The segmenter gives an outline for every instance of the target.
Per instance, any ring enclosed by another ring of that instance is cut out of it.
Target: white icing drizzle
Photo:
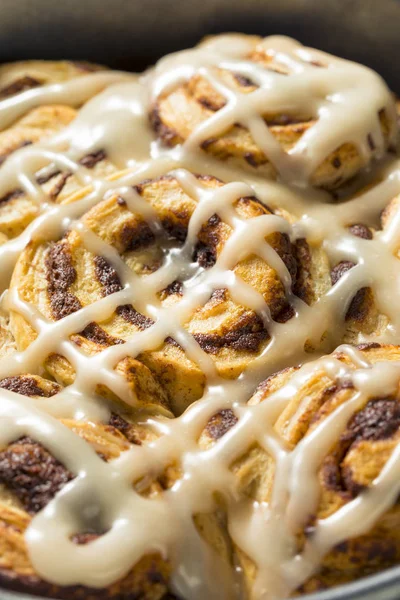
[[[0,127],[4,127],[34,106],[58,101],[77,107],[89,99],[74,122],[49,141],[16,151],[0,169],[0,194],[18,186],[38,205],[39,215],[19,237],[0,247],[1,291],[6,290],[18,255],[30,240],[57,240],[67,229],[75,231],[88,251],[106,258],[117,271],[124,288],[54,323],[19,297],[15,287],[3,297],[4,308],[20,313],[38,334],[26,351],[13,353],[0,361],[0,377],[37,372],[50,352],[65,355],[77,374],[74,383],[52,398],[36,401],[1,389],[0,418],[0,443],[4,445],[26,434],[41,443],[76,476],[32,521],[25,536],[32,564],[42,578],[58,584],[103,587],[124,576],[146,552],[160,552],[173,564],[173,590],[187,600],[242,598],[242,592],[230,570],[200,536],[192,516],[216,510],[216,492],[226,500],[229,532],[233,541],[254,563],[258,571],[251,598],[273,600],[287,596],[317,570],[323,556],[338,542],[367,532],[394,502],[400,491],[400,446],[394,452],[370,488],[325,520],[316,521],[314,533],[299,555],[295,536],[319,506],[318,468],[352,416],[371,397],[395,393],[400,379],[400,362],[369,363],[358,349],[344,344],[338,348],[348,361],[306,353],[307,343],[316,348],[328,330],[331,349],[342,340],[345,316],[356,291],[370,286],[379,313],[388,321],[378,341],[400,344],[400,316],[396,300],[399,289],[399,210],[385,228],[368,241],[352,235],[347,227],[361,222],[375,227],[382,209],[400,192],[400,166],[396,158],[384,158],[381,183],[345,203],[327,203],[327,194],[310,188],[310,176],[332,151],[351,142],[368,161],[381,158],[385,150],[378,113],[384,109],[389,123],[389,144],[397,142],[395,110],[390,92],[377,75],[367,68],[301,46],[289,38],[265,38],[263,49],[292,74],[285,76],[245,59],[254,46],[249,39],[224,35],[197,48],[167,57],[138,80],[128,74],[104,72],[26,92],[0,103]],[[146,421],[160,436],[150,444],[133,447],[106,464],[87,443],[56,419],[107,421],[110,407],[94,393],[99,384],[106,386],[127,404],[137,406],[127,383],[113,370],[120,360],[158,347],[171,335],[206,375],[205,395],[174,420],[150,415]],[[144,278],[132,272],[117,252],[78,219],[109,194],[119,193],[131,211],[142,215],[156,233],[162,229],[154,210],[131,186],[166,173],[173,174],[186,194],[196,202],[184,246],[170,251],[160,269]],[[261,317],[271,337],[267,345],[237,380],[222,379],[213,361],[184,327],[194,310],[205,303],[215,289],[228,288],[232,300],[253,310]],[[226,99],[226,105],[198,127],[182,145],[168,151],[154,140],[147,122],[150,101],[196,74],[202,74]],[[322,244],[332,265],[344,260],[356,265],[311,307],[294,295],[288,268],[266,239],[273,232],[287,233],[293,240],[304,237],[312,244]],[[273,428],[278,416],[309,378],[318,375],[351,382],[355,393],[291,450]],[[199,145],[240,121],[277,170],[281,182],[268,181],[202,154]],[[104,320],[125,303],[154,319],[154,325],[95,355],[87,355],[68,338],[92,322]],[[237,482],[229,466],[256,442],[274,458],[276,473],[270,503],[238,499]],[[296,315],[285,323],[274,322],[264,297],[234,273],[234,266],[252,253],[260,257],[276,272]],[[200,228],[215,212],[233,231],[212,269],[202,270],[190,262]],[[35,172],[53,166],[73,172],[88,193],[72,204],[53,205],[36,182]],[[261,118],[265,112],[306,114],[317,121],[286,154]],[[131,483],[176,463],[182,470],[182,478],[156,499],[142,497]],[[198,446],[198,439],[209,419],[223,408],[232,408],[239,421],[206,451]],[[262,403],[247,403],[259,382],[278,369],[306,361],[284,386]],[[77,162],[82,154],[104,147],[113,163],[123,170],[115,180],[99,179]],[[232,207],[239,198],[255,195],[265,203],[295,216],[293,225],[276,213],[245,220]],[[243,95],[222,82],[217,67],[247,76],[259,86],[255,91]],[[183,298],[175,305],[163,307],[156,294],[177,278],[183,280]],[[70,536],[96,520],[107,532],[90,544],[78,546]],[[211,174],[226,182],[215,190],[208,187],[192,173]]]

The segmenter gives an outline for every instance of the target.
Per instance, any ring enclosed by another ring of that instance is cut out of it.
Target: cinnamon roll
[[[95,85],[93,91],[85,92],[82,100],[78,97],[69,105],[57,103],[47,104],[46,95],[49,85],[58,84],[81,77],[107,73],[103,67],[85,62],[72,62],[26,61],[26,62],[6,64],[0,67],[0,98],[9,101],[15,96],[31,90],[42,91],[45,95],[42,102],[40,95],[26,98],[26,103],[21,99],[21,109],[17,107],[15,120],[0,122],[0,166],[18,150],[45,140],[63,131],[77,116],[79,107],[105,86],[100,83]],[[67,168],[55,165],[45,159],[43,163],[43,167],[32,173],[33,184],[42,196],[41,202],[34,201],[28,191],[16,181],[14,185],[0,191],[0,242],[2,243],[21,234],[25,229],[41,212],[41,206],[46,200],[52,202],[61,202],[80,190],[81,185],[76,175]],[[119,169],[107,158],[104,149],[79,154],[78,165],[84,169],[90,169],[96,177],[109,176]]]
[[[1,584],[10,588],[52,597],[67,598],[103,598],[139,597],[151,600],[175,597],[167,591],[171,565],[158,553],[148,553],[120,581],[101,591],[77,586],[60,587],[42,580],[34,570],[24,540],[24,534],[35,514],[44,509],[53,497],[76,476],[41,444],[25,436],[13,441],[0,451],[0,526],[1,530],[0,571]],[[87,423],[63,419],[62,423],[91,446],[103,462],[116,458],[133,444],[141,444],[145,439],[142,429],[114,413],[109,424]],[[0,380],[0,388],[34,398],[38,405],[42,399],[53,397],[62,390],[58,385],[36,375],[23,375]],[[86,531],[77,531],[71,538],[73,543],[79,546],[92,543],[102,535],[101,525],[94,520],[88,526]]]
[[[31,60],[4,64],[0,66],[0,92],[1,98],[9,98],[22,92],[46,85],[50,84],[63,82],[82,75],[100,70],[104,67],[89,62],[55,61],[49,61]]]
[[[154,100],[149,118],[157,136],[163,144],[169,147],[189,143],[192,137],[203,151],[221,160],[231,160],[265,177],[276,177],[280,170],[278,164],[283,154],[290,154],[306,134],[316,126],[319,119],[312,102],[305,103],[292,97],[297,88],[299,96],[305,92],[300,78],[309,76],[311,82],[321,80],[321,90],[312,90],[310,82],[306,92],[319,98],[324,94],[323,88],[324,70],[332,68],[330,57],[322,54],[316,58],[300,48],[301,64],[287,58],[280,48],[292,50],[293,45],[280,42],[276,47],[255,36],[218,36],[204,41],[193,54],[171,64],[171,68],[176,67],[177,76],[166,83]],[[390,134],[395,116],[392,108],[385,109],[382,105],[375,114],[379,124],[375,132],[363,132],[370,152],[361,152],[351,139],[343,139],[343,143],[329,152],[309,175],[312,185],[332,190],[340,186],[355,175],[390,145]],[[194,73],[182,82],[179,67]],[[242,47],[246,50],[238,61],[236,46]],[[254,111],[249,119],[248,113],[250,105]],[[197,140],[195,132],[205,133]],[[217,59],[209,58],[214,49]],[[214,129],[207,125],[216,122]],[[378,149],[375,138],[380,140]],[[163,73],[163,61],[159,69]]]
[[[23,189],[17,187],[5,193],[0,200],[0,241],[3,243],[20,235],[26,228],[40,213],[40,204],[33,201]],[[35,183],[45,199],[49,198],[50,203],[60,203],[65,202],[79,192],[81,188],[76,176],[68,170],[59,170],[55,168],[49,172],[38,172]],[[83,155],[79,160],[79,164],[83,167],[91,170],[94,176],[108,176],[118,170],[108,161],[104,151],[99,151]],[[62,128],[74,119],[76,115],[74,110],[67,107],[60,111],[64,107],[49,107],[52,113],[51,126],[45,135],[52,135]],[[61,117],[62,122],[60,124],[57,114]]]
[[[21,93],[48,85],[67,81],[83,75],[101,70],[102,67],[88,63],[37,61],[23,61],[25,62],[5,64],[0,67],[0,100],[10,99]],[[70,106],[56,105],[42,105],[32,109],[12,123],[6,128],[2,127],[2,131],[0,135],[0,165],[4,162],[11,153],[18,149],[39,141],[50,136],[70,123],[77,114]]]
[[[0,560],[0,584],[11,589],[23,590],[48,597],[67,598],[103,598],[139,597],[147,600],[172,599],[176,598],[170,589],[171,563],[162,553],[151,552],[142,557],[124,577],[108,587],[100,590],[88,588],[80,585],[61,587],[42,580],[32,565],[24,539],[24,534],[34,516],[46,507],[53,498],[76,476],[43,445],[30,437],[24,436],[13,441],[0,450],[0,526],[2,533]],[[157,437],[150,427],[138,421],[133,410],[120,413],[111,412],[108,423],[83,422],[70,419],[60,419],[61,423],[91,446],[99,458],[105,462],[114,461],[133,446],[140,446],[153,442]],[[195,514],[193,518],[199,535],[233,568],[233,550],[226,528],[226,521],[221,512]],[[55,404],[62,389],[59,385],[36,375],[26,374],[0,380],[0,388],[35,399],[38,405],[46,399]],[[132,482],[136,491],[144,497],[155,501],[183,475],[176,465],[169,465],[162,473],[148,472],[146,476]],[[76,531],[71,537],[71,541],[78,546],[93,543],[107,532],[107,525],[101,521],[101,516],[88,517],[87,523],[81,525],[85,531]]]
[[[166,175],[137,185],[132,193],[152,209],[160,227],[159,231],[152,230],[139,212],[131,209],[123,196],[113,195],[98,204],[81,218],[82,225],[115,250],[127,269],[126,279],[131,270],[138,284],[162,268],[166,250],[187,248],[187,259],[192,260],[202,269],[211,270],[216,264],[233,232],[233,228],[210,209],[211,216],[198,224],[198,231],[193,241],[187,242],[189,223],[199,203],[174,175]],[[85,248],[85,240],[78,230],[72,230],[57,242],[37,242],[29,244],[21,256],[14,271],[10,289],[16,291],[20,299],[37,307],[45,318],[57,321],[102,298],[123,290],[123,284],[117,271],[106,257]],[[291,225],[282,217],[273,216],[282,229],[265,237],[275,268],[253,253],[244,252],[243,259],[232,265],[234,276],[253,289],[267,305],[271,322],[286,323],[296,312],[290,302],[298,298],[311,306],[330,285],[328,260],[318,246],[310,247],[305,239],[292,243],[288,234]],[[207,296],[203,304],[188,312],[185,328],[200,349],[216,367],[218,374],[225,378],[235,379],[254,358],[262,354],[270,339],[267,321],[235,298],[235,291],[227,289],[222,284]],[[159,348],[140,353],[136,359],[127,357],[116,368],[130,383],[139,402],[147,407],[153,403],[179,414],[203,394],[206,375],[175,338],[167,336]],[[128,339],[153,325],[153,319],[130,304],[121,304],[104,320],[93,321],[80,331],[74,332],[70,339],[85,353],[94,354]],[[244,221],[272,216],[272,210],[254,197],[242,197],[233,202],[235,217]],[[50,354],[43,363],[49,374],[65,386],[74,382],[74,371],[66,358],[57,354]],[[11,311],[11,327],[18,349],[25,350],[37,336],[35,330],[18,311]],[[180,302],[185,290],[180,279],[169,282],[159,293],[160,306],[171,307]],[[190,176],[200,191],[224,190],[224,183],[211,176]],[[289,280],[289,289],[285,289],[281,277]],[[99,386],[100,393],[110,393]]]
[[[303,523],[292,523],[294,541],[300,554],[325,520],[344,513],[345,507],[359,499],[367,497],[368,490],[383,470],[399,443],[400,410],[399,405],[399,381],[395,386],[393,394],[381,394],[378,389],[364,395],[355,403],[358,392],[351,381],[351,374],[363,364],[362,370],[378,367],[387,361],[399,361],[400,349],[396,346],[382,346],[375,344],[367,344],[349,352],[346,345],[331,356],[338,366],[336,377],[326,371],[323,363],[300,379],[299,367],[287,369],[270,377],[260,384],[255,394],[249,401],[249,405],[255,407],[272,402],[282,389],[293,384],[294,393],[273,423],[273,430],[290,453],[315,436],[314,450],[318,457],[314,472],[317,499],[307,496],[309,490],[301,489],[301,483],[290,491],[301,502],[301,494],[306,494]],[[400,557],[400,542],[397,529],[399,511],[397,503],[383,513],[370,529],[360,536],[352,536],[343,532],[343,538],[324,557],[316,573],[299,587],[295,595],[323,590],[364,576],[398,564]],[[238,491],[250,500],[260,503],[272,501],[274,480],[277,476],[274,458],[257,442],[252,442],[245,453],[235,458],[230,467],[235,476]],[[200,445],[209,449],[239,422],[232,410],[223,410],[211,418],[200,438]],[[237,549],[249,599],[253,597],[258,568],[241,548]],[[331,420],[331,442],[324,453],[319,451],[316,433],[327,420]],[[352,404],[353,408],[348,411],[348,416],[336,426],[333,416]],[[346,375],[340,372],[341,363],[345,366]]]

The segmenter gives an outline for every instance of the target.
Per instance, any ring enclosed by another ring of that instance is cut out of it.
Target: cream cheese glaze
[[[258,568],[252,598],[273,600],[286,597],[318,569],[322,556],[344,539],[365,533],[392,504],[400,493],[400,449],[399,445],[372,486],[330,517],[319,521],[301,553],[296,552],[296,535],[317,505],[319,494],[317,470],[323,456],[336,441],[345,424],[369,396],[391,394],[400,382],[400,362],[371,363],[354,347],[345,344],[339,349],[348,355],[352,367],[316,349],[327,331],[331,350],[342,340],[346,313],[358,289],[371,287],[382,322],[378,337],[380,343],[400,344],[399,286],[400,210],[391,215],[384,227],[367,240],[354,236],[348,228],[360,222],[376,228],[381,212],[400,191],[400,165],[393,149],[399,140],[393,96],[379,76],[367,68],[302,46],[286,37],[265,37],[262,49],[291,74],[285,76],[245,59],[253,45],[247,38],[227,34],[203,43],[200,47],[166,57],[142,76],[103,72],[25,92],[0,102],[0,125],[5,126],[29,108],[51,100],[77,106],[93,95],[72,123],[49,140],[23,148],[7,158],[0,171],[0,193],[18,185],[38,205],[40,214],[18,237],[0,246],[2,303],[4,310],[21,314],[39,335],[26,349],[7,355],[0,363],[0,378],[36,371],[51,352],[65,356],[77,372],[74,383],[55,396],[38,402],[1,389],[0,445],[26,435],[40,442],[76,476],[33,519],[25,535],[30,557],[37,574],[55,584],[103,587],[123,576],[148,551],[159,551],[173,562],[173,592],[188,600],[241,598],[239,581],[199,536],[192,515],[214,509],[217,492],[226,499],[230,536]],[[100,383],[134,407],[136,400],[125,381],[114,369],[120,360],[156,348],[171,335],[206,375],[205,395],[174,420],[148,416],[148,422],[161,437],[147,446],[135,446],[105,464],[89,445],[54,417],[107,421],[110,407],[94,392]],[[123,288],[53,323],[19,296],[17,286],[9,288],[11,275],[21,250],[33,239],[55,240],[68,230],[77,231],[86,249],[106,258],[119,274]],[[115,250],[78,219],[111,193],[121,195],[131,211],[142,215],[154,233],[162,228],[155,210],[133,189],[139,182],[168,173],[173,174],[186,194],[196,201],[184,245],[167,253],[161,268],[144,277],[132,271]],[[228,289],[233,299],[258,313],[269,333],[271,341],[238,379],[228,380],[220,376],[214,362],[184,326],[191,314],[219,288]],[[225,106],[196,128],[183,143],[167,149],[153,135],[147,118],[153,101],[199,72],[226,100]],[[308,377],[317,371],[352,383],[357,393],[291,450],[273,429],[276,419]],[[288,267],[264,238],[275,231],[321,243],[331,263],[350,261],[356,265],[311,307],[293,293]],[[331,153],[347,142],[354,145],[367,166],[374,160],[380,183],[344,202],[332,203],[329,193],[312,185],[312,174]],[[68,338],[128,302],[155,322],[126,341],[93,355],[86,354]],[[277,180],[269,180],[203,153],[201,144],[240,121],[272,164]],[[230,464],[246,450],[250,439],[256,441],[274,458],[277,469],[270,503],[239,501]],[[234,273],[233,267],[250,253],[261,257],[276,271],[296,316],[282,324],[274,321],[264,297]],[[200,227],[215,213],[234,230],[213,267],[205,271],[191,261]],[[34,177],[39,169],[67,168],[88,191],[74,202],[58,206],[48,199]],[[282,149],[261,116],[266,111],[308,114],[316,121],[288,152]],[[133,489],[131,482],[176,462],[181,465],[182,477],[158,499],[145,498]],[[232,408],[239,421],[209,449],[200,449],[198,439],[208,420],[219,410]],[[259,383],[276,370],[305,362],[282,388],[260,404],[246,404]],[[293,224],[275,213],[244,220],[233,210],[234,201],[249,196],[294,214]],[[121,171],[116,179],[98,178],[78,161],[79,156],[102,148]],[[88,545],[77,546],[70,537],[87,522],[97,518],[107,532]],[[256,83],[258,88],[247,95],[236,91],[220,78],[218,68],[236,72]],[[161,306],[157,294],[178,277],[183,283],[183,299],[174,306]],[[210,189],[191,173],[210,173],[227,183]],[[386,142],[378,116],[384,110],[389,127]],[[358,342],[378,341],[376,335],[359,334]]]

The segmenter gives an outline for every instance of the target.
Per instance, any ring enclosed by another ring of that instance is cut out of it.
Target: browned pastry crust
[[[126,576],[106,588],[94,589],[79,585],[63,587],[51,584],[41,579],[35,572],[31,564],[24,539],[24,533],[34,515],[46,506],[63,486],[74,478],[72,474],[39,443],[28,437],[23,437],[0,449],[0,586],[15,590],[53,598],[94,600],[100,598],[106,600],[172,600],[176,598],[170,589],[171,564],[158,553],[147,554],[135,564]],[[93,446],[99,456],[106,461],[114,459],[133,445],[146,444],[154,439],[154,434],[148,426],[135,422],[135,414],[133,410],[130,414],[112,413],[108,423],[81,422],[68,419],[60,420],[63,424]],[[219,514],[195,514],[194,519],[199,532],[212,547],[231,565],[232,551],[226,531],[226,525]],[[50,398],[62,390],[59,385],[35,375],[22,375],[0,380],[0,387],[35,399]],[[172,486],[180,474],[179,469],[171,464],[158,476],[133,482],[137,491],[148,498],[156,497]],[[103,531],[76,532],[72,540],[78,544],[90,543],[101,535]]]
[[[115,270],[103,257],[94,256],[83,248],[78,232],[68,232],[58,243],[31,242],[22,254],[13,275],[12,287],[17,287],[21,298],[36,305],[48,319],[57,320],[98,299],[121,289],[121,283]],[[226,289],[215,290],[207,303],[195,311],[185,326],[204,350],[212,357],[221,375],[228,378],[236,378],[251,360],[261,352],[268,342],[269,334],[260,318],[251,310],[234,302]],[[142,353],[137,360],[128,357],[117,368],[130,379],[140,403],[168,408],[177,414],[202,395],[205,377],[201,370],[190,360],[174,340],[167,339],[160,349]],[[131,212],[125,202],[117,196],[111,196],[92,209],[83,217],[83,222],[103,240],[114,247],[128,266],[136,273],[143,276],[158,269],[162,260],[162,246],[167,240],[158,240],[140,215]],[[269,235],[266,240],[282,259],[292,276],[294,293],[311,305],[330,285],[328,261],[318,247],[310,247],[304,239],[292,244],[287,235],[278,232]],[[175,178],[169,175],[138,185],[135,190],[156,210],[169,244],[180,246],[185,241],[189,220],[197,203],[182,190]],[[151,325],[151,319],[130,306],[119,306],[113,317],[101,323],[93,323],[71,338],[87,353],[97,352],[108,346],[116,344]],[[276,272],[257,256],[250,255],[238,263],[234,270],[237,275],[263,295],[275,321],[284,322],[292,317],[293,311],[287,300],[284,288]],[[193,257],[204,269],[213,266],[231,232],[231,228],[215,214],[201,228]],[[65,358],[53,355],[46,360],[46,369],[59,383],[70,384],[74,377],[73,370]],[[11,313],[11,326],[18,348],[25,349],[37,336],[20,314]],[[270,210],[255,198],[240,198],[235,204],[235,211],[244,219],[270,214]],[[162,304],[169,305],[180,301],[181,295],[179,282],[173,282],[161,295]],[[212,176],[198,178],[205,187],[218,188],[223,184]],[[46,298],[38,295],[38,289],[47,289]]]
[[[169,564],[157,554],[145,555],[122,580],[102,590],[89,589],[82,586],[77,586],[61,588],[41,580],[32,567],[24,541],[24,533],[33,515],[46,506],[58,491],[74,476],[40,444],[25,436],[0,451],[0,581],[2,586],[45,596],[61,598],[105,598],[157,600],[174,597],[168,593]],[[140,444],[145,440],[142,430],[115,413],[107,425],[63,420],[64,424],[94,447],[103,460],[110,460],[129,448],[131,443]],[[59,392],[61,387],[36,375],[10,377],[0,382],[0,387],[35,398],[50,397]],[[101,532],[77,532],[74,541],[78,544],[91,543]]]
[[[155,100],[150,115],[150,120],[155,133],[166,146],[173,146],[183,143],[198,126],[224,107],[227,102],[222,94],[213,87],[206,77],[196,74],[187,81],[163,93]],[[276,177],[276,171],[268,158],[253,139],[247,128],[242,123],[236,123],[220,135],[205,140],[201,146],[202,150],[222,160],[230,159],[243,166],[268,177]],[[340,186],[359,172],[367,163],[353,143],[349,141],[336,149],[316,168],[311,178],[311,183],[316,186],[332,190]],[[270,131],[285,151],[289,151],[308,129],[316,123],[311,114],[272,114],[266,113],[262,116]],[[283,76],[290,76],[290,71],[287,66],[276,61],[262,46],[261,39],[254,36],[243,36],[253,43],[253,48],[246,59],[257,64],[268,70],[279,73]],[[214,72],[224,84],[243,94],[248,94],[257,89],[257,85],[247,77],[215,66]],[[383,134],[388,145],[389,122],[386,113],[382,110],[379,114]],[[317,69],[327,67],[321,63],[312,65]]]
[[[44,61],[24,61],[0,66],[0,101],[29,90],[53,83],[59,83],[103,69],[104,68],[90,63],[63,61],[56,62]],[[0,132],[0,166],[17,150],[47,139],[71,123],[77,114],[76,109],[65,105],[48,105],[44,104],[32,109]],[[19,235],[39,213],[39,208],[21,188],[13,188],[0,196],[0,244]],[[51,173],[44,175],[37,173],[37,182],[51,201],[60,201],[66,196],[70,195],[79,187],[76,179],[71,173],[55,170]],[[108,175],[112,169],[102,150],[92,155],[82,156],[80,163],[90,169],[95,169],[96,174]]]
[[[318,472],[320,495],[317,512],[312,515],[298,539],[300,550],[307,536],[311,536],[316,519],[325,519],[363,492],[379,474],[400,440],[400,387],[393,396],[367,397],[363,405],[349,420],[346,427],[327,455],[321,458],[321,465]],[[299,589],[296,595],[329,588],[382,570],[400,562],[400,539],[399,535],[400,513],[398,503],[392,509],[388,510],[368,533],[358,538],[345,540],[324,557],[320,570]],[[356,392],[349,382],[332,380],[322,369],[313,373],[294,395],[275,423],[274,429],[286,442],[289,448],[293,448],[305,437],[309,435],[339,406],[351,400]],[[238,489],[249,498],[259,501],[269,501],[274,475],[274,462],[260,446],[254,444],[230,466],[237,478]],[[208,447],[225,434],[238,420],[231,410],[225,410],[211,418],[201,437],[200,444],[204,447]],[[297,368],[290,368],[270,377],[261,384],[249,404],[256,405],[269,399],[272,394],[289,382]],[[358,346],[363,356],[372,364],[384,361],[398,361],[400,357],[400,348],[396,346],[382,346],[376,343]],[[252,598],[252,587],[256,573],[256,568],[249,558],[237,547],[244,574],[248,595]],[[348,356],[342,353],[334,353],[334,357],[354,368]]]
[[[150,600],[173,597],[169,587],[170,564],[157,554],[145,556],[123,579],[104,589],[95,591],[79,586],[63,588],[45,583],[34,573],[26,551],[23,534],[34,514],[43,508],[66,483],[75,477],[40,444],[24,436],[0,450],[0,581],[3,586],[58,598],[110,598],[131,600],[141,598]],[[320,496],[318,507],[298,536],[299,550],[312,533],[315,521],[329,516],[363,492],[380,473],[400,439],[400,396],[397,392],[392,396],[366,398],[364,404],[349,420],[338,440],[322,460],[318,473]],[[392,566],[400,561],[399,512],[397,504],[382,516],[370,532],[360,537],[343,541],[324,557],[320,570],[297,591],[295,595],[328,588]],[[346,381],[334,381],[322,371],[313,372],[298,390],[275,423],[275,431],[293,448],[341,405],[351,400],[356,391]],[[133,412],[123,416],[113,413],[108,424],[76,422],[68,419],[62,422],[94,447],[103,460],[115,458],[134,444],[146,443],[152,439],[150,432],[136,423]],[[274,477],[274,462],[259,445],[254,444],[230,465],[237,481],[237,492],[245,498],[260,501],[269,500]],[[247,597],[252,599],[252,589],[256,568],[247,555],[229,539],[227,522],[223,504],[216,513],[195,516],[196,525],[206,540],[231,565],[239,561],[242,568]],[[36,398],[50,397],[61,391],[59,386],[38,376],[24,375],[1,381],[0,387]],[[200,448],[209,448],[237,423],[237,417],[231,409],[224,409],[210,419],[199,440]],[[179,467],[172,465],[151,481],[134,481],[136,489],[148,497],[156,497],[171,486],[180,476]],[[290,368],[270,377],[261,384],[248,404],[255,405],[265,401],[290,380],[297,368]],[[360,352],[372,364],[382,361],[399,361],[400,347],[370,344],[359,347]],[[103,532],[76,532],[75,543],[89,543]],[[352,363],[346,354],[334,354],[335,358],[351,367]]]

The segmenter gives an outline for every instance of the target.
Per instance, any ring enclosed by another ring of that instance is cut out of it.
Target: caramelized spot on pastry
[[[234,76],[237,82],[243,87],[254,87],[255,85],[253,81],[249,78],[239,73],[234,73]]]
[[[308,304],[310,304],[313,299],[312,280],[311,270],[312,264],[312,259],[310,249],[307,242],[304,238],[300,238],[295,241],[294,248],[295,258],[297,266],[297,275],[292,286],[294,294]]]
[[[355,236],[363,239],[370,240],[374,237],[370,229],[366,226],[360,223],[358,223],[349,227],[349,231]]]
[[[45,388],[39,386],[35,378],[25,375],[19,375],[6,378],[0,381],[0,388],[2,388],[19,394],[31,397],[33,396],[50,397],[58,393],[61,388],[56,383],[48,382],[50,385]]]
[[[28,75],[26,75],[4,87],[0,91],[0,100],[11,96],[34,88],[40,86],[42,82]]]
[[[140,221],[133,225],[130,223],[125,223],[119,235],[125,252],[142,249],[147,247],[155,241],[155,236],[148,224],[144,221]]]
[[[118,274],[114,268],[104,257],[100,256],[95,256],[94,260],[96,277],[100,283],[103,287],[103,295],[106,296],[117,292],[121,290],[122,286]]]
[[[287,304],[279,313],[275,315],[274,320],[279,323],[285,323],[289,320],[295,316],[295,310],[291,305]]]
[[[10,445],[0,453],[0,481],[13,491],[29,513],[33,514],[44,508],[60,489],[75,476],[69,471],[40,444],[27,437],[23,437]]]
[[[54,202],[58,197],[64,188],[68,180],[71,176],[70,172],[61,173],[57,172],[50,177],[46,180],[49,181],[54,177],[60,176],[56,183],[54,187],[50,190],[49,195]],[[42,184],[47,182],[42,180]]]
[[[361,322],[367,317],[369,309],[369,301],[371,292],[370,292],[369,288],[361,288],[356,294],[353,299],[346,315],[346,320],[351,319]]]
[[[238,421],[238,419],[231,409],[223,409],[211,417],[207,424],[206,429],[207,433],[214,439],[216,440],[220,438],[235,425]]]
[[[276,251],[284,263],[290,275],[293,283],[296,279],[297,269],[297,265],[295,253],[289,237],[285,232],[280,235],[280,242],[279,246]]]
[[[46,260],[46,275],[48,283],[48,290],[52,312],[55,319],[59,320],[75,312],[81,308],[80,302],[73,294],[68,291],[70,286],[76,281],[76,271],[73,265],[71,256],[63,242],[58,242],[52,246],[48,253]]]
[[[360,288],[355,295],[351,302],[346,315],[346,320],[352,319],[361,322],[366,318],[369,308],[369,302],[371,295],[369,288]],[[350,261],[341,261],[331,270],[331,277],[332,285],[335,285],[345,273],[356,265]]]
[[[183,286],[182,282],[175,280],[165,288],[165,291],[167,295],[172,295],[176,294],[178,295],[182,295],[183,287]]]
[[[332,269],[331,273],[331,277],[332,285],[335,285],[345,273],[355,266],[355,263],[354,263],[350,261],[341,261]]]
[[[133,308],[132,305],[122,305],[117,308],[117,314],[123,317],[126,321],[143,330],[151,326],[154,322],[152,319],[140,313]]]
[[[20,189],[15,189],[2,196],[0,199],[0,206],[16,198],[23,196],[24,192]]]
[[[349,441],[353,444],[362,440],[381,440],[389,438],[397,431],[400,425],[400,405],[395,399],[389,398],[377,398],[369,401],[363,409],[356,413],[348,425],[347,432],[342,439]]]
[[[79,160],[79,164],[89,169],[94,169],[95,165],[104,160],[107,158],[105,151],[101,149],[95,152],[90,153],[84,156]]]
[[[209,246],[202,242],[198,242],[196,245],[193,258],[194,262],[198,262],[201,267],[205,269],[210,268],[215,265],[216,259],[216,254],[215,249]]]
[[[105,331],[96,323],[92,322],[85,327],[79,334],[84,337],[88,340],[102,346],[106,347],[112,345],[125,343],[122,339],[116,338],[110,335]],[[79,344],[78,340],[75,340],[75,343]]]
[[[198,333],[194,334],[194,337],[202,349],[209,353],[214,354],[224,347],[230,347],[238,351],[243,351],[256,352],[259,350],[261,343],[269,337],[268,333],[260,317],[253,313],[246,313],[235,323],[232,329],[222,334],[216,334],[212,333],[208,334]]]
[[[321,475],[324,485],[326,489],[341,493],[345,491],[345,485],[342,479],[341,471],[334,457],[330,455],[331,456],[326,457],[323,463],[321,470]]]
[[[116,413],[112,413],[109,421],[109,425],[120,431],[128,440],[130,443],[141,446],[142,442],[133,425],[125,420],[125,419]]]
[[[381,346],[381,344],[376,342],[370,342],[366,343],[358,344],[357,347],[360,350],[364,350],[380,348]]]
[[[187,226],[179,222],[174,219],[169,217],[164,217],[161,222],[163,229],[166,231],[170,238],[179,242],[182,244],[185,242],[187,235]]]
[[[149,114],[149,119],[150,123],[156,134],[162,140],[164,145],[171,147],[175,145],[180,138],[176,131],[164,124],[161,118],[160,113],[159,107],[156,103],[151,110]]]
[[[245,153],[244,154],[244,158],[247,163],[251,166],[255,168],[256,168],[262,164],[259,157],[256,158],[256,157],[255,153],[251,152],[247,152]],[[266,161],[267,160],[263,161],[266,162]]]

